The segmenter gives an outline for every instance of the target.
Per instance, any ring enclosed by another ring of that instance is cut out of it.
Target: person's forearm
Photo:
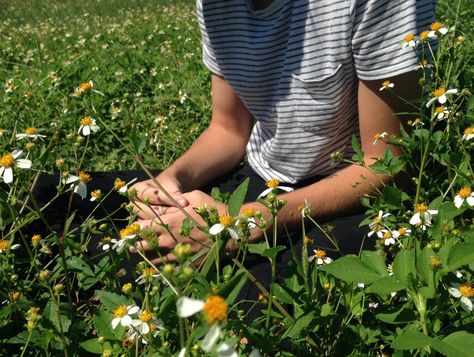
[[[324,179],[302,188],[296,190],[292,192],[279,195],[279,198],[287,201],[287,203],[278,214],[279,229],[285,227],[291,228],[301,224],[301,212],[297,209],[307,202],[309,206],[311,216],[318,222],[322,223],[339,216],[354,214],[361,211],[360,199],[365,195],[372,192],[377,188],[380,188],[388,179],[386,176],[376,175],[366,168],[353,164]],[[244,208],[252,208],[262,211],[265,218],[270,221],[269,213],[263,205],[257,202],[252,202],[244,205]],[[372,159],[366,163],[369,164],[374,161]]]
[[[176,177],[183,187],[183,191],[189,191],[202,186],[217,177],[228,172],[238,164],[245,154],[245,149],[248,138],[227,129],[221,126],[213,125],[205,130],[189,149],[168,168],[161,175],[170,175]]]

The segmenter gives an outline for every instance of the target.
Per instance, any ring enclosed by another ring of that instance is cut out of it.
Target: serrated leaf
[[[377,280],[366,289],[366,292],[370,293],[374,293],[378,295],[382,298],[384,298],[393,292],[396,292],[403,289],[404,285],[402,284],[393,277],[386,276]]]
[[[386,323],[393,324],[406,324],[417,320],[417,317],[412,309],[404,305],[401,307],[376,314],[377,319]]]
[[[79,346],[85,350],[90,353],[97,354],[102,354],[103,352],[103,345],[98,342],[97,338],[93,338],[79,343]]]
[[[416,331],[408,331],[403,333],[395,338],[391,345],[393,349],[404,350],[412,350],[422,348],[429,345],[431,343],[432,339],[420,332]]]
[[[294,338],[298,337],[304,329],[308,327],[313,320],[315,318],[314,313],[307,313],[309,314],[304,314],[300,316],[291,322],[290,325],[283,335],[283,338],[287,337]]]
[[[453,333],[446,337],[441,341],[437,339],[433,339],[432,343],[432,347],[439,352],[449,357],[468,357],[472,356],[472,351],[474,351],[474,335],[466,332],[467,331],[458,331]]]
[[[328,273],[344,281],[354,283],[360,283],[369,284],[377,280],[383,276],[380,273],[374,270],[355,256],[351,255],[342,257],[336,260],[330,264],[320,267],[319,269]]]
[[[128,298],[122,295],[121,295],[107,291],[100,290],[96,290],[95,293],[99,298],[100,302],[109,310],[111,311],[115,310],[118,306],[123,304],[127,305],[131,304]]]
[[[263,257],[267,257],[272,260],[275,260],[278,253],[279,252],[284,250],[287,248],[284,246],[277,246],[270,248],[263,250],[265,251],[261,254]]]
[[[103,310],[98,310],[94,316],[93,319],[93,323],[97,331],[97,336],[100,336],[105,338],[106,339],[113,339],[115,338],[115,334],[112,328],[111,323],[113,315]]]
[[[416,273],[414,261],[413,257],[409,251],[405,250],[401,250],[396,256],[393,263],[393,272],[396,279],[402,284],[407,287],[412,287],[412,282],[416,277]]]
[[[461,267],[461,266],[470,264],[474,262],[474,243],[461,243],[453,246],[449,253],[447,266],[445,270],[446,272],[450,272],[455,270]]]

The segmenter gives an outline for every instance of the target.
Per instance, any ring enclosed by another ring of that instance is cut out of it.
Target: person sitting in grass
[[[266,187],[265,182],[274,179],[295,190],[280,195],[287,203],[279,213],[278,220],[281,230],[279,244],[288,244],[288,238],[301,244],[301,214],[297,208],[305,202],[310,214],[318,223],[330,225],[338,248],[316,227],[306,230],[309,241],[332,257],[358,252],[365,241],[366,246],[374,245],[374,237],[364,239],[369,229],[358,227],[362,219],[360,199],[380,187],[387,178],[375,174],[360,165],[331,161],[331,153],[337,152],[344,160],[352,157],[351,139],[354,134],[360,140],[367,167],[388,148],[396,155],[398,149],[382,140],[386,134],[398,136],[400,124],[408,118],[397,114],[413,111],[407,101],[420,97],[416,68],[420,66],[416,53],[408,44],[408,36],[426,29],[433,22],[434,6],[432,1],[412,1],[364,0],[340,1],[236,0],[226,1],[198,0],[197,13],[202,35],[204,65],[211,71],[212,91],[212,118],[209,126],[187,151],[169,167],[157,175],[156,180],[174,197],[172,202],[150,179],[134,184],[138,198],[135,202],[135,212],[141,225],[150,227],[159,235],[159,249],[167,260],[175,260],[172,249],[177,242],[157,221],[154,210],[177,238],[185,215],[175,207],[176,202],[198,221],[202,222],[193,208],[205,204],[217,207],[221,216],[226,214],[225,205],[214,201],[208,191],[215,185],[223,191],[232,191],[246,176],[251,178],[246,202],[243,207],[262,212],[265,218],[270,218],[267,209],[255,200]],[[210,243],[209,236],[195,228],[189,238],[181,237],[181,241],[190,244],[194,253]],[[250,240],[257,242],[263,239],[262,230],[254,228]],[[279,255],[282,267],[291,257],[289,250]],[[140,242],[139,249],[150,250],[146,242]],[[269,269],[252,269],[260,276]],[[289,238],[282,227],[293,233]]]
[[[143,180],[133,185],[137,192],[133,204],[138,224],[156,231],[158,239],[158,253],[143,240],[138,242],[135,249],[141,249],[156,263],[176,260],[173,252],[176,242],[189,243],[193,253],[211,244],[210,236],[197,229],[192,230],[190,237],[179,236],[184,216],[183,209],[198,221],[203,222],[193,208],[204,205],[217,207],[220,215],[226,215],[226,206],[210,197],[211,187],[219,187],[222,192],[232,192],[247,176],[251,179],[243,208],[262,212],[263,217],[270,222],[267,208],[255,201],[268,185],[287,187],[280,197],[288,203],[279,212],[279,244],[302,246],[300,205],[305,204],[305,210],[316,222],[330,226],[334,243],[318,227],[307,227],[305,243],[319,249],[319,259],[358,252],[364,246],[374,246],[375,234],[367,239],[368,227],[358,227],[364,218],[359,200],[379,187],[389,178],[374,174],[363,166],[346,162],[354,153],[351,146],[352,136],[358,137],[365,155],[365,166],[370,165],[388,149],[397,155],[397,147],[387,144],[387,135],[399,135],[400,124],[408,117],[397,114],[413,111],[408,101],[420,97],[417,70],[420,61],[412,47],[412,35],[429,27],[434,17],[434,3],[428,0],[353,0],[349,1],[307,0],[197,0],[197,11],[202,37],[204,63],[211,73],[212,89],[212,118],[209,126],[186,152],[166,169],[156,174],[155,180],[168,192],[172,200],[143,172],[94,173],[87,189],[108,191],[117,176],[126,181],[136,178]],[[50,222],[56,220],[64,223],[64,207],[68,205],[77,210],[76,217],[88,216],[95,203],[75,197],[72,201],[52,205],[44,211]],[[268,260],[250,258],[246,265],[259,281],[269,282]],[[113,194],[101,203],[110,212],[116,211],[126,198]],[[47,179],[43,179],[37,185],[42,203],[54,196]],[[285,267],[291,258],[290,249],[278,255],[278,267]],[[252,227],[250,240],[255,243],[263,239],[262,230]],[[340,159],[336,164],[330,157],[335,151]],[[115,215],[125,217],[129,213],[122,209]],[[230,255],[237,245],[228,245]]]

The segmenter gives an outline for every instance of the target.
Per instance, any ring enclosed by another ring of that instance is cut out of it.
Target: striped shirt
[[[247,147],[248,162],[263,179],[276,178],[283,182],[295,183],[316,175],[329,175],[341,169],[341,165],[335,165],[330,158],[331,152],[340,151],[346,159],[352,157],[351,136],[359,134],[358,123],[357,90],[358,80],[381,80],[413,70],[419,65],[419,60],[411,47],[402,48],[401,43],[408,33],[416,34],[427,28],[434,20],[434,1],[427,0],[276,0],[263,10],[256,10],[251,0],[197,0],[197,12],[203,40],[203,62],[210,71],[224,78],[231,86],[254,117],[255,123]]]

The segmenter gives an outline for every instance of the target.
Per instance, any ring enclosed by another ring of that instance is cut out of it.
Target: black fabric
[[[373,245],[372,240],[363,240],[368,231],[367,227],[358,227],[364,216],[360,214],[355,216],[341,217],[324,223],[333,227],[333,236],[337,241],[340,251],[335,251],[333,244],[322,231],[310,222],[306,225],[306,234],[313,242],[310,247],[310,255],[316,247],[325,249],[329,257],[336,258],[344,254],[358,254],[362,244],[364,249],[370,249]],[[66,194],[53,201],[44,211],[44,217],[50,227],[60,233],[65,221],[69,205],[72,211],[76,211],[74,225],[81,225],[84,220],[98,204],[89,200],[90,196],[84,199],[74,194],[70,203],[70,194]],[[226,175],[202,188],[204,192],[210,193],[213,187],[218,187],[223,192],[232,192],[246,177],[250,178],[246,201],[254,201],[262,191],[266,189],[265,182],[246,164],[242,164]],[[91,173],[92,180],[88,185],[88,193],[99,188],[103,194],[110,191],[114,184],[115,179],[119,178],[127,182],[133,179],[145,180],[149,177],[141,170],[131,171],[99,172]],[[127,203],[126,198],[114,192],[101,202],[101,207],[94,212],[94,217],[102,218],[112,212],[118,211],[113,215],[115,224],[119,227],[126,225],[126,220],[129,214],[121,205]],[[59,182],[59,175],[43,175],[38,182],[34,192],[35,197],[41,207],[50,202],[57,193],[56,186]],[[249,255],[245,265],[253,276],[265,286],[269,286],[271,271],[268,260]],[[301,254],[302,246],[302,231],[294,230],[288,234],[280,234],[278,244],[284,244],[289,247],[289,239],[298,254]],[[278,268],[277,281],[281,281],[285,273],[285,270],[292,258],[291,249],[281,252],[278,258]],[[260,291],[249,281],[242,290],[240,296],[240,300],[256,300]],[[32,233],[47,232],[48,228],[39,220],[32,227]],[[303,182],[293,188],[304,186],[321,178],[314,178],[313,180]],[[243,303],[240,307],[247,311],[252,305]],[[154,175],[158,174],[160,170],[151,170]],[[96,247],[98,242],[90,242]],[[258,315],[251,314],[252,318]]]

